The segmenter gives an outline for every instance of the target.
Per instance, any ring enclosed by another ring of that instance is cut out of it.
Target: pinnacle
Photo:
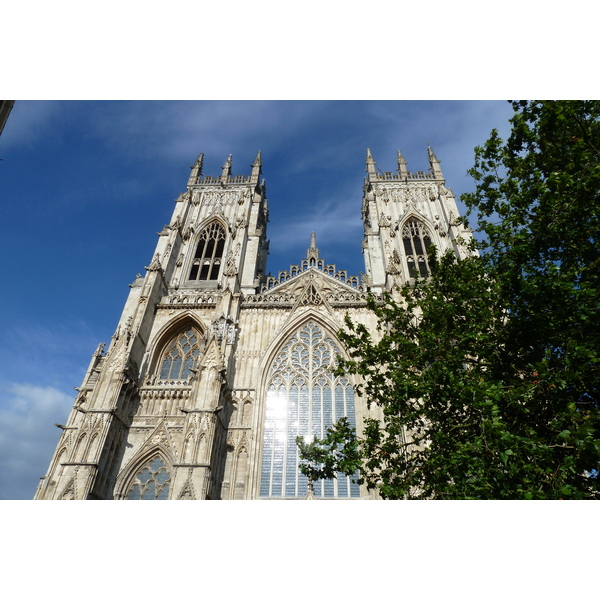
[[[311,235],[310,246],[307,252],[307,259],[312,259],[310,258],[319,259],[320,254],[318,249],[316,245],[316,236],[314,232],[312,232]]]
[[[429,159],[434,161],[439,162],[431,146],[428,141],[428,153]]]

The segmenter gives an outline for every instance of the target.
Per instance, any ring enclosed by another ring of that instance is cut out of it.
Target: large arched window
[[[200,354],[200,341],[201,337],[197,329],[193,327],[190,327],[175,337],[166,348],[161,360],[159,374],[160,379],[165,380],[185,380],[189,378]]]
[[[404,224],[402,235],[407,263],[409,277],[426,276],[430,275],[430,270],[427,258],[427,250],[431,246],[432,242],[429,231],[423,222],[415,218],[411,218]]]
[[[126,495],[127,500],[167,500],[169,495],[169,491],[171,480],[170,474],[162,458],[157,454],[141,468],[136,474]]]
[[[225,231],[219,223],[214,221],[201,231],[190,273],[189,280],[200,280],[204,281],[217,280],[219,276],[220,267],[222,262],[226,236]]]
[[[309,321],[293,334],[276,355],[268,374],[260,493],[260,497],[304,497],[307,492],[307,478],[298,471],[299,456],[295,440],[297,436],[312,435],[323,437],[327,428],[341,417],[347,417],[351,426],[355,427],[354,391],[348,379],[334,376],[329,368],[341,352],[335,340],[313,321]],[[352,483],[349,477],[340,474],[336,479],[314,482],[314,494],[318,497],[360,497],[359,484]]]

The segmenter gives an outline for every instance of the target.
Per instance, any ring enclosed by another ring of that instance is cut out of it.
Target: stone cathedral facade
[[[313,233],[305,258],[276,276],[266,275],[268,207],[260,151],[247,175],[232,175],[231,155],[217,177],[202,175],[203,155],[193,164],[186,191],[177,198],[171,222],[161,230],[153,260],[133,283],[121,317],[108,348],[102,343],[93,355],[46,475],[41,478],[35,499],[239,499],[306,498],[307,479],[299,473],[295,438],[299,435],[322,435],[327,427],[344,415],[360,429],[367,410],[365,401],[354,393],[355,380],[333,376],[330,367],[345,351],[336,337],[345,315],[374,329],[374,317],[366,307],[366,296],[392,290],[417,275],[428,275],[427,247],[434,243],[441,252],[451,249],[461,257],[467,251],[460,241],[471,234],[456,221],[458,210],[433,151],[429,148],[429,172],[409,172],[400,151],[397,156],[398,172],[381,172],[368,150],[362,208],[365,275],[351,275],[322,259]],[[345,476],[314,484],[315,498],[376,498]]]

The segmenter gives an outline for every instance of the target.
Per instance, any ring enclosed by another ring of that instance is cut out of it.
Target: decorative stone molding
[[[163,387],[157,384],[140,388],[139,392],[140,400],[143,402],[149,399],[168,399],[187,400],[191,394],[191,388],[187,382],[168,381]],[[181,384],[181,387],[177,387],[177,384]]]
[[[175,202],[184,202],[190,199],[190,192],[189,190],[185,192],[180,194],[175,200]]]
[[[317,306],[323,304],[323,299],[320,294],[315,288],[312,282],[305,290],[298,303],[302,306]]]
[[[382,213],[379,219],[379,226],[382,227],[391,227],[392,223],[392,220],[390,216],[386,216],[386,215]]]
[[[239,257],[240,247],[239,242],[236,246],[235,250],[231,250],[226,260],[224,271],[225,275],[230,277],[235,276],[238,272],[237,266],[237,262]]]
[[[213,306],[215,306],[219,298],[217,294],[212,294],[184,293],[182,292],[175,295],[171,295],[163,298],[156,308],[187,308]]]
[[[146,270],[150,272],[163,270],[162,269],[160,261],[160,254],[156,253],[153,260],[149,266],[145,267]]]
[[[230,344],[234,343],[237,331],[237,321],[234,321],[232,317],[222,315],[214,321],[211,326],[211,333],[214,334],[219,342],[226,338],[226,343]]]
[[[220,208],[224,206],[233,204],[237,200],[240,195],[240,190],[210,190],[203,192],[201,203],[205,206]]]

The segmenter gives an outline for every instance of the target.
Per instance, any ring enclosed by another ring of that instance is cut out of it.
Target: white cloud
[[[261,149],[275,152],[282,141],[292,139],[296,132],[304,128],[311,115],[323,110],[323,105],[311,102],[297,103],[274,101],[206,101],[130,102],[125,101],[81,104],[77,107],[89,108],[92,118],[85,114],[81,115],[86,134],[99,140],[109,148],[112,155],[131,157],[132,153],[138,156],[158,157],[174,164],[193,160],[199,152],[206,151],[207,173],[220,168],[227,155],[251,146],[255,154],[260,148],[260,140],[270,139],[269,146]],[[254,157],[239,156],[243,163],[236,162],[234,153],[234,171],[244,173]]]
[[[73,403],[72,397],[55,388],[38,386],[27,383],[12,383],[0,388],[3,396],[0,407],[0,494],[0,499],[32,499],[40,478],[46,471],[61,432],[51,424],[56,423],[64,424]]]
[[[56,385],[63,381],[73,386],[80,384],[91,356],[100,341],[106,341],[98,337],[98,328],[96,322],[83,320],[72,316],[63,318],[56,316],[51,320],[44,321],[43,317],[29,316],[22,318],[17,315],[4,328],[0,335],[0,362],[3,366],[5,375],[10,372],[12,381],[26,380],[35,385]]]

